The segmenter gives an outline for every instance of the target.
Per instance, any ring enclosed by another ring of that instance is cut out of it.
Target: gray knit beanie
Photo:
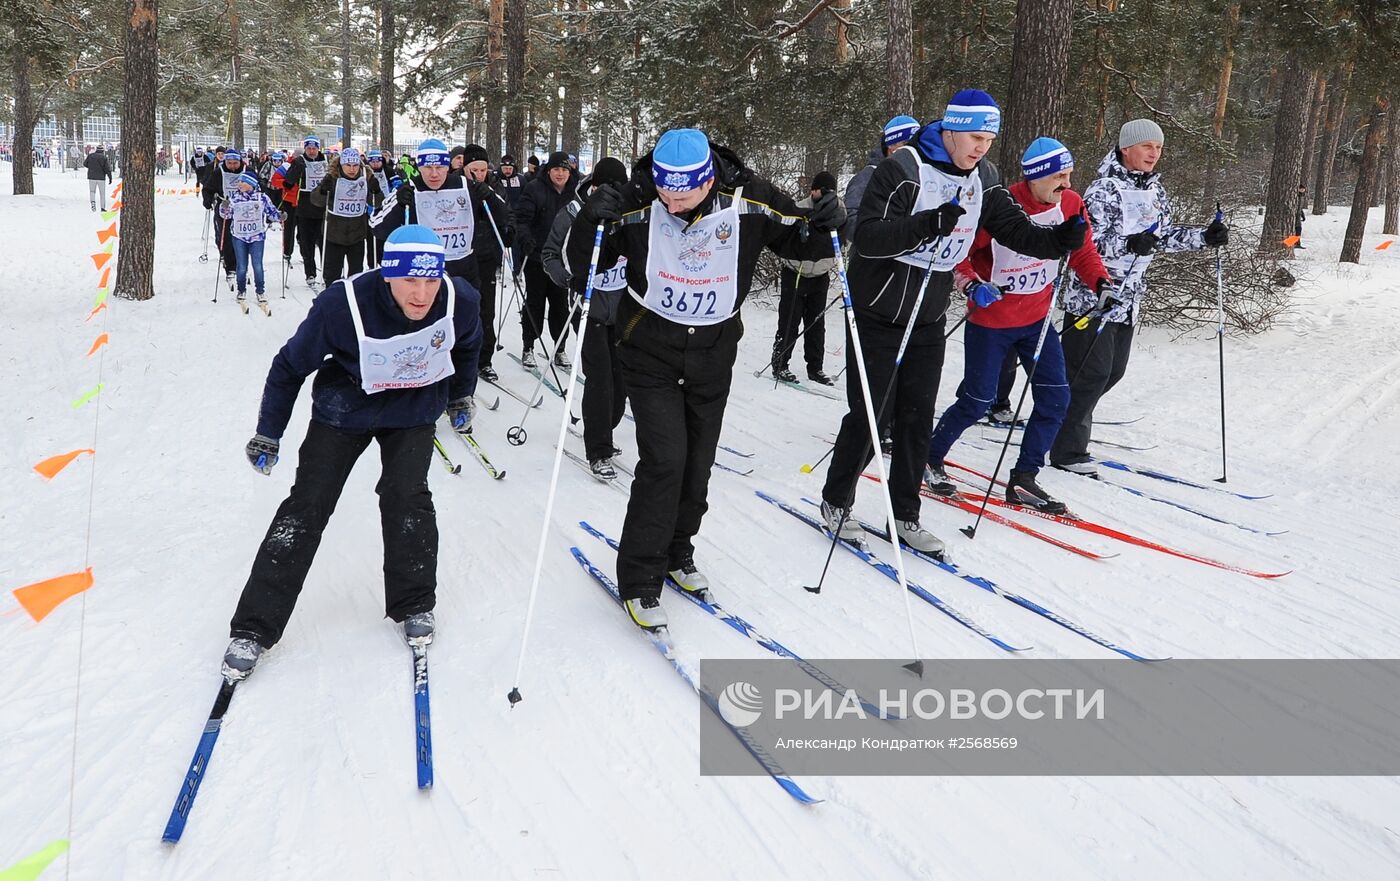
[[[1121,150],[1148,141],[1154,141],[1164,144],[1164,133],[1160,126],[1153,120],[1143,118],[1128,121],[1123,124],[1120,131],[1118,146]]]

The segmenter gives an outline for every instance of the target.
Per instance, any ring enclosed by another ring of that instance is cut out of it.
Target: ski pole
[[[199,262],[206,263],[208,259],[207,251],[208,247],[210,222],[212,213],[212,209],[207,208],[205,214],[202,237],[203,247],[203,252],[199,258]]]
[[[502,250],[503,261],[509,261],[508,254],[488,202],[483,201],[482,203],[496,239]],[[522,310],[528,320],[537,341],[543,339],[542,329],[535,322],[530,312],[522,297]],[[560,377],[553,357],[548,357],[548,364],[549,369],[555,380],[556,385],[563,388],[563,381]],[[555,346],[556,354],[562,350],[562,338]],[[566,319],[563,333],[567,335],[568,327],[568,320]],[[507,264],[507,268],[513,270],[513,265]],[[545,371],[540,370],[541,378]],[[498,342],[498,351],[501,348]]]
[[[784,348],[781,353],[782,356],[789,356],[794,349],[797,342],[807,332],[812,329],[812,325],[808,325],[801,330]],[[839,292],[824,307],[817,320],[824,321],[824,317],[831,307],[841,300],[842,296]],[[754,377],[759,377],[766,371],[772,367],[772,358],[770,362],[753,373]]]
[[[218,252],[216,256],[215,265],[216,270],[215,275],[215,279],[214,294],[212,302],[217,303],[217,298],[219,290],[219,276],[220,272],[223,268],[222,249],[222,237],[226,234],[223,229],[218,229],[216,233]]]
[[[1223,347],[1224,321],[1223,300],[1223,278],[1221,246],[1217,245],[1215,255],[1217,290],[1217,331],[1220,385],[1222,475],[1216,482],[1227,483],[1226,416],[1225,401],[1225,381]],[[1218,200],[1215,218],[1216,223],[1223,223],[1224,216],[1221,204]]]
[[[1093,318],[1102,316],[1104,310],[1100,310],[1097,314],[1091,313],[1084,315],[1072,325],[1079,330],[1085,330]],[[1120,288],[1130,279],[1137,263],[1142,255],[1135,255],[1124,278]],[[1154,233],[1159,228],[1160,220],[1155,222],[1145,230],[1145,232]]]
[[[1078,330],[1086,330],[1092,319],[1096,318],[1100,321],[1093,338],[1073,376],[1069,380],[1069,385],[1072,389],[1087,363],[1107,323],[1105,316],[1107,310],[1098,310],[1096,314],[1090,313],[1083,316],[1071,325]],[[1120,291],[1129,281],[1138,262],[1142,255],[1135,255],[1118,287]],[[1160,219],[1144,230],[1153,233],[1159,227]],[[1067,314],[1066,319],[1066,327],[1059,332],[1062,338],[1070,326]]]
[[[1052,323],[1052,310],[1048,308],[1037,341],[1027,379],[1018,398],[1011,425],[1016,424],[1028,392],[1032,386],[1048,330]],[[1014,431],[1007,430],[997,462],[992,472],[974,524],[959,530],[970,539],[974,539],[978,527],[987,507]],[[1063,263],[1055,288],[1057,293],[1061,291],[1069,273],[1069,262],[1067,258]],[[1052,294],[1051,303],[1053,303],[1056,295]]]
[[[842,290],[843,303],[866,414],[872,449],[879,450],[879,420],[876,415],[867,372],[864,360],[844,261],[837,232],[833,229],[830,234]],[[913,618],[903,554],[898,537],[893,535],[895,565],[904,604],[914,660],[904,667],[917,675],[922,676],[923,667]],[[896,520],[894,515],[891,491],[883,458],[876,454],[875,461],[883,492],[882,497],[890,530],[894,533]],[[896,359],[896,372],[911,333],[933,264],[931,255],[929,268],[925,276]],[[844,518],[833,534],[832,552],[840,530],[844,524]],[[823,580],[826,573],[825,567],[822,574]],[[889,398],[888,390],[885,401]],[[829,550],[828,565],[831,554]]]
[[[605,224],[600,221],[596,228],[588,276],[582,300],[582,313],[585,320],[576,335],[575,350],[565,397],[564,414],[560,422],[545,510],[542,520],[519,655],[514,679],[516,683],[508,694],[508,702],[512,707],[523,699],[519,689],[528,643],[528,638],[535,608],[549,529],[551,524],[559,474],[566,440],[582,349],[593,288],[593,282],[601,252]]]

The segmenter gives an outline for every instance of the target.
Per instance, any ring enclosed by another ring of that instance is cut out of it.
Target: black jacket
[[[216,166],[212,165],[207,169],[201,194],[204,207],[210,210],[223,196],[224,191],[223,182],[223,173],[228,170],[225,162],[221,162]],[[247,162],[241,162],[238,170],[229,174],[240,174],[251,169]]]
[[[1048,259],[1063,256],[1052,228],[1035,225],[1003,185],[994,165],[985,159],[969,172],[926,151],[924,133],[937,134],[937,123],[920,130],[910,145],[919,156],[906,149],[896,150],[876,167],[863,196],[854,229],[848,275],[852,301],[858,316],[902,327],[909,321],[925,270],[892,258],[913,252],[926,241],[923,222],[911,219],[921,186],[919,165],[925,162],[950,175],[968,178],[973,174],[981,175],[983,199],[979,226],[1004,245],[1021,254]],[[934,271],[914,325],[919,327],[935,324],[947,310],[953,285],[953,273]]]
[[[328,202],[333,196],[333,188],[342,176],[338,163],[322,180],[319,186],[309,194],[309,199],[317,204],[325,213],[326,224],[325,241],[342,246],[350,246],[362,243],[369,234],[369,215],[368,211],[353,217],[342,217],[325,210]],[[377,178],[363,165],[359,176],[367,178],[367,206],[377,210],[383,203],[385,196],[380,188]]]
[[[541,250],[547,238],[556,215],[573,199],[578,181],[577,173],[573,171],[561,191],[556,191],[547,174],[542,173],[524,187],[516,211],[517,234],[524,259],[539,259]]]
[[[488,186],[476,187],[462,175],[453,173],[448,176],[440,190],[464,190],[473,207],[473,231],[471,256],[489,262],[493,256],[499,261],[499,249],[495,244],[495,237],[479,196],[481,190],[490,191],[492,197],[491,212],[508,247],[513,239],[513,219],[508,207]],[[431,191],[421,176],[417,176],[392,191],[370,219],[371,229],[376,238],[383,242],[396,229],[408,222],[407,209],[400,197],[410,189],[416,194]],[[489,240],[490,248],[485,254],[482,250]],[[422,223],[415,216],[411,222]]]
[[[108,183],[112,183],[112,168],[106,153],[103,149],[98,148],[84,160],[84,166],[87,168],[87,180],[101,180],[106,179]]]
[[[306,161],[304,155],[298,155],[291,161],[288,169],[284,175],[283,186],[284,192],[298,187],[300,194],[295,211],[297,217],[314,218],[319,219],[325,215],[324,204],[318,205],[309,197],[308,188],[305,184],[306,174]],[[327,160],[327,177],[330,172],[329,155],[320,150],[317,161],[323,159]]]
[[[524,189],[528,182],[518,171],[507,178],[502,176],[499,170],[492,173],[490,180],[491,185],[507,200],[513,210],[517,210],[519,201]]]

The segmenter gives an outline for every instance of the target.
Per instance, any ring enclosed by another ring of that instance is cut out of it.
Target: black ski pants
[[[780,272],[780,297],[777,333],[775,337],[772,363],[775,368],[788,368],[798,335],[802,334],[804,356],[808,372],[821,371],[823,367],[825,338],[824,315],[829,288],[829,274],[802,276],[792,269],[784,266]],[[799,332],[799,323],[805,330]]]
[[[491,365],[496,345],[496,328],[495,324],[496,310],[497,284],[500,267],[499,260],[492,260],[483,254],[478,256],[477,265],[479,284],[476,285],[480,295],[480,317],[483,335],[479,358],[479,367],[487,367]]]
[[[296,240],[297,219],[294,207],[288,214],[287,218],[282,225],[282,256],[284,260],[289,261],[293,254]]]
[[[660,595],[666,571],[693,556],[693,539],[708,508],[708,484],[721,431],[738,345],[744,329],[737,315],[715,326],[689,327],[670,322],[650,312],[624,313],[619,318],[624,335],[616,349],[635,418],[639,456],[620,543],[617,574],[623,600]]]
[[[358,242],[348,245],[339,244],[326,240],[323,256],[323,281],[327,287],[337,280],[360,273],[364,268],[364,255],[365,247],[363,242]]]
[[[590,460],[610,457],[614,448],[613,433],[623,417],[626,403],[626,382],[619,359],[617,346],[620,334],[617,324],[605,324],[589,319],[583,339],[580,366],[587,380],[583,388],[581,408],[586,456]],[[594,294],[595,306],[598,295]]]
[[[1066,314],[1064,325],[1067,329],[1061,338],[1070,385],[1070,403],[1063,423],[1051,449],[1049,458],[1052,465],[1064,465],[1091,461],[1087,448],[1092,434],[1093,414],[1099,400],[1121,380],[1126,371],[1134,333],[1133,325],[1120,322],[1106,322],[1099,333],[1102,319],[1094,319],[1083,331],[1074,326],[1082,316]]]
[[[548,312],[548,331],[555,344],[553,352],[563,351],[568,325],[570,321],[569,297],[566,289],[555,284],[549,277],[538,254],[527,259],[524,267],[525,287],[525,300],[522,310],[522,335],[525,348],[531,347],[542,336],[547,306]]]
[[[382,474],[377,485],[384,550],[384,582],[386,615],[396,621],[435,607],[438,531],[427,474],[433,452],[434,425],[382,430],[361,434],[348,433],[312,420],[300,450],[294,486],[278,510],[259,549],[230,626],[231,636],[250,638],[269,648],[280,640],[301,591],[328,522],[354,464],[373,439],[379,442]]]
[[[215,226],[215,239],[226,273],[234,273],[236,269],[236,260],[232,240],[231,219],[219,217],[216,211],[214,216]]]
[[[323,248],[323,233],[325,221],[324,216],[299,215],[296,224],[296,237],[302,259],[305,277],[313,280],[316,276],[316,251]]]
[[[895,372],[895,359],[905,327],[857,317],[856,321],[875,410],[883,430],[887,425],[894,445],[889,476],[894,515],[901,520],[919,520],[920,505],[919,491],[933,427],[933,413],[944,359],[946,318],[941,318],[935,323],[914,329],[893,385],[893,394],[886,400],[885,393]],[[863,469],[871,461],[873,450],[855,353],[848,333],[846,356],[848,411],[841,423],[822,495],[824,500],[837,507],[852,507]]]

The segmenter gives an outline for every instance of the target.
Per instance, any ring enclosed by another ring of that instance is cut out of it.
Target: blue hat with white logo
[[[652,172],[656,188],[669,192],[684,192],[698,188],[715,176],[714,164],[708,140],[705,134],[695,129],[669,129],[658,141],[652,155]]]
[[[1023,173],[1028,181],[1052,175],[1075,167],[1072,155],[1064,145],[1056,139],[1041,136],[1031,143],[1024,153],[1021,161]]]
[[[445,263],[445,250],[441,239],[431,228],[418,224],[408,224],[395,229],[386,239],[380,264],[381,275],[385,278],[409,277],[428,278],[440,278],[444,275]]]
[[[1000,128],[1001,111],[995,100],[985,91],[974,89],[963,89],[954,95],[947,106],[942,121],[942,128],[947,131],[998,133]]]
[[[366,155],[367,160],[371,162],[376,161],[382,161],[384,157],[382,150],[376,149],[369,149]]]
[[[887,147],[898,142],[910,140],[920,127],[918,121],[912,117],[905,115],[900,115],[893,118],[886,123],[883,130],[883,145]]]
[[[321,148],[322,144],[319,138],[314,135],[308,135],[302,142],[302,147],[312,147]]]
[[[357,165],[361,164],[361,154],[358,149],[351,147],[343,150],[340,155],[339,160],[342,165]]]
[[[279,163],[286,160],[286,152],[279,150],[272,154],[271,158],[275,161]]]
[[[254,190],[260,189],[260,181],[255,175],[249,172],[244,172],[238,176],[237,181],[239,184],[246,183],[250,185]]]
[[[229,148],[224,153],[224,161],[233,160],[237,160],[241,161],[242,157],[240,152],[233,148]]]
[[[426,139],[420,143],[416,155],[417,165],[421,167],[426,166],[451,166],[451,155],[444,142],[439,139]]]

